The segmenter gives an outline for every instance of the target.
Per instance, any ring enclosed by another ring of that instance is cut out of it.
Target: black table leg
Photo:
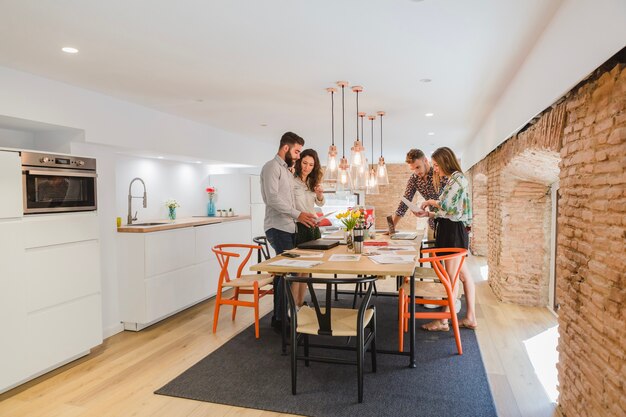
[[[289,289],[286,281],[284,276],[281,277],[283,287],[282,302],[281,332],[282,356],[287,354],[286,346],[287,348],[287,311],[288,305],[287,292]]]
[[[409,368],[416,368],[415,351],[415,290],[414,286],[415,280],[415,273],[413,273],[410,278],[410,298],[409,300],[410,304],[409,308],[410,316],[409,324],[410,342],[410,359]]]

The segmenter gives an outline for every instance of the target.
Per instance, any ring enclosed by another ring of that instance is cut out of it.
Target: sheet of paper
[[[416,204],[410,201],[404,197],[401,198],[401,199],[403,203],[407,205],[410,211],[420,213],[426,212],[423,210]]]
[[[321,220],[326,218],[331,215],[335,213],[337,211],[334,211],[330,212],[320,217],[318,217],[317,216],[316,221],[318,224]]]
[[[392,264],[415,263],[415,255],[397,255],[385,254],[383,255],[378,255],[370,256],[369,260],[370,259],[376,263],[381,264]]]
[[[323,262],[317,261],[310,261],[290,259],[283,259],[276,261],[269,264],[275,266],[293,267],[302,268],[309,268],[322,263]]]
[[[342,254],[332,254],[328,261],[354,262],[356,262],[360,260],[361,256],[362,255]]]

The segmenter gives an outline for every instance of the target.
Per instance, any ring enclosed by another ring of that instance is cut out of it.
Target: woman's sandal
[[[433,331],[449,331],[449,325],[447,322],[443,323],[439,321],[435,321],[428,323],[421,326],[422,330]]]
[[[459,327],[467,328],[473,330],[475,330],[477,327],[477,323],[472,324],[466,319],[464,319],[459,321]]]

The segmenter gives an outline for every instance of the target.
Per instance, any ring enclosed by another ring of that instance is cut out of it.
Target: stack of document
[[[378,255],[370,256],[369,259],[378,264],[394,264],[411,263],[415,263],[415,255],[408,255],[386,254]]]

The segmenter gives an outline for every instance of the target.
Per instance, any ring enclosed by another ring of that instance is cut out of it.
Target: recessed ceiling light
[[[195,161],[196,164],[200,164],[203,162],[201,161]]]
[[[268,123],[261,123],[260,126],[265,127],[269,126],[266,124]]]
[[[425,113],[425,117],[430,117],[434,116],[434,113],[430,112],[429,113]]]
[[[75,54],[79,52],[79,50],[73,47],[64,47],[63,46],[62,51],[71,54]]]
[[[157,159],[164,159],[164,157],[162,156],[157,156]]]
[[[199,103],[205,102],[204,101],[204,99],[200,98],[194,100]]]
[[[428,132],[428,135],[431,136],[435,135],[435,132]]]
[[[423,83],[429,83],[433,80],[428,78],[425,78],[418,80]]]

